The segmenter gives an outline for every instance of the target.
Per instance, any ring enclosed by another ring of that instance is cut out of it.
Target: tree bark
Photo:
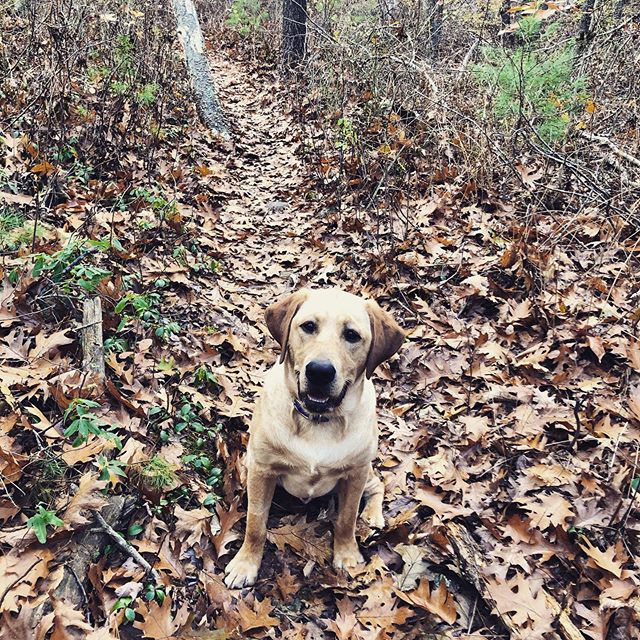
[[[100,296],[84,300],[83,310],[83,326],[80,334],[83,356],[83,370],[89,377],[90,382],[96,387],[98,394],[102,394],[105,386],[105,369],[102,324],[102,313]]]
[[[80,610],[87,606],[87,595],[84,586],[88,584],[88,575],[90,567],[95,561],[95,557],[104,547],[108,540],[104,532],[88,527],[75,533],[71,539],[64,557],[62,578],[50,595],[57,599],[63,599],[71,606]],[[102,508],[102,517],[112,526],[116,526],[127,509],[127,501],[124,496],[119,495],[110,497],[108,504]],[[45,615],[51,611],[51,603],[48,599],[36,606],[31,614],[32,629],[36,627]]]
[[[307,6],[307,0],[283,0],[283,26],[282,49],[282,60],[285,71],[299,65],[305,56],[306,46]]]
[[[504,0],[499,9],[499,14],[503,32],[511,26],[512,17],[509,11],[511,4],[511,0]],[[502,42],[503,46],[513,47],[515,43],[514,32],[502,33]]]
[[[490,586],[482,569],[486,566],[486,559],[482,551],[467,528],[456,522],[450,522],[446,524],[445,535],[451,544],[459,569],[458,573],[465,580],[472,584],[479,594],[483,598],[490,608],[495,608],[495,602],[492,597]],[[542,588],[540,590],[549,609],[555,614],[559,635],[563,640],[586,640],[580,629],[571,621],[567,607],[556,600],[551,593]],[[508,612],[503,614],[498,612],[499,618],[511,637],[518,638],[523,637]]]
[[[585,0],[581,8],[582,14],[579,25],[579,30],[578,37],[581,43],[586,42],[592,36],[592,28],[591,30],[593,12],[595,4],[595,0]]]
[[[430,31],[430,35],[431,55],[433,59],[437,58],[440,47],[443,25],[443,16],[444,0],[431,0],[430,23],[429,29]]]
[[[211,131],[226,139],[230,139],[230,131],[220,104],[210,67],[204,52],[204,40],[193,0],[172,0],[172,5],[177,25],[178,33],[184,52],[186,65],[202,121]]]
[[[616,21],[620,21],[622,18],[624,10],[628,0],[618,0],[615,7],[613,16]]]

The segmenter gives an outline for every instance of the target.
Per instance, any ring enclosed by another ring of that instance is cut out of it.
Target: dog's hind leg
[[[364,496],[366,503],[361,515],[364,522],[373,528],[383,528],[385,523],[383,513],[384,485],[371,466],[369,476],[364,491]]]

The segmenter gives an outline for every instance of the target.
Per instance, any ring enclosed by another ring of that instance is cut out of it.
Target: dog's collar
[[[305,418],[313,422],[322,423],[328,422],[330,419],[329,417],[321,414],[313,414],[308,412],[299,401],[296,397],[293,401],[293,407],[295,411],[296,411]]]

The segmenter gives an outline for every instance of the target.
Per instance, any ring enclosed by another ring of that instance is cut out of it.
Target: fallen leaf
[[[431,590],[428,578],[423,576],[418,586],[414,591],[404,592],[397,590],[396,595],[402,600],[414,606],[424,609],[437,616],[449,624],[453,624],[457,617],[456,607],[453,598],[447,589],[443,579],[435,590]]]

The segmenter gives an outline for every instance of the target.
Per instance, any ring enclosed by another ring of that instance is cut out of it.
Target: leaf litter
[[[465,186],[454,180],[437,185],[430,198],[407,203],[413,217],[424,222],[400,230],[391,218],[380,226],[351,203],[333,207],[304,160],[304,138],[288,96],[271,71],[249,66],[228,54],[213,57],[222,100],[234,123],[235,146],[212,139],[192,122],[188,134],[158,148],[156,183],[166,215],[158,225],[153,194],[131,198],[123,211],[110,206],[124,182],[81,187],[55,208],[62,231],[91,239],[118,238],[103,255],[80,245],[72,255],[109,273],[95,287],[103,301],[105,333],[109,337],[107,394],[100,398],[81,369],[77,293],[52,271],[38,273],[21,257],[5,258],[0,303],[0,473],[3,481],[0,502],[0,639],[51,638],[334,637],[341,639],[446,637],[603,638],[615,611],[628,609],[638,631],[638,515],[640,399],[639,297],[635,258],[601,226],[594,241],[548,249],[557,227],[541,220],[537,242],[526,242],[517,206],[490,193],[479,203],[465,204]],[[381,439],[377,467],[385,483],[386,528],[376,533],[359,524],[358,534],[368,563],[349,576],[335,574],[330,564],[334,496],[303,505],[282,492],[275,496],[263,569],[255,589],[229,592],[221,579],[226,564],[241,542],[244,512],[242,459],[252,400],[276,354],[263,322],[264,307],[283,293],[305,285],[336,285],[379,299],[410,332],[406,347],[378,375]],[[84,602],[72,603],[58,597],[66,555],[94,523],[92,515],[116,494],[129,502],[124,534],[161,576],[149,599],[144,571],[114,548],[104,549],[89,565]],[[64,439],[64,413],[75,399],[99,399],[96,417],[118,429],[123,448],[92,434],[77,448]],[[32,161],[26,139],[5,143],[14,173],[55,171]],[[48,527],[45,545],[38,542],[28,521],[40,503],[55,511],[65,525]],[[44,255],[53,256],[68,243],[57,232],[38,241]],[[138,280],[125,314],[115,312],[134,276]],[[131,151],[130,178],[144,181]],[[3,200],[29,208],[33,201],[15,195]],[[523,179],[534,184],[541,176],[523,167]],[[127,342],[116,342],[123,322]]]

